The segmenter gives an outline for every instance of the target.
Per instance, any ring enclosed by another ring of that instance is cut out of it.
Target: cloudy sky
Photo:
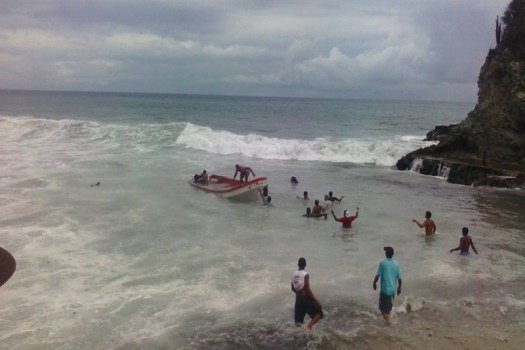
[[[0,89],[154,92],[242,95],[436,100],[457,101],[476,101],[478,73],[489,48],[495,46],[494,31],[495,16],[502,14],[510,0],[338,0],[328,1],[290,0],[212,0],[206,1],[140,0],[0,0]]]

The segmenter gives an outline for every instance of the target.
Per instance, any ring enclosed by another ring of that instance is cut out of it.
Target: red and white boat
[[[261,177],[255,178],[246,182],[242,182],[238,180],[234,180],[228,177],[216,175],[210,175],[208,185],[200,182],[189,181],[190,185],[205,191],[213,193],[225,198],[229,198],[239,200],[257,200],[260,196],[260,192],[268,183],[268,179],[265,177]]]

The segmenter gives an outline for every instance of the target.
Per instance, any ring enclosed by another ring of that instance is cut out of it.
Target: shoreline
[[[498,312],[479,319],[471,315],[468,311],[458,310],[458,317],[450,318],[446,310],[439,311],[427,306],[416,312],[397,313],[394,319],[394,323],[389,327],[383,326],[381,316],[377,315],[377,328],[372,330],[360,330],[352,337],[342,336],[339,331],[321,332],[314,335],[306,349],[339,349],[345,346],[354,349],[389,349],[394,350],[417,349],[507,349],[521,349],[525,340],[525,334],[519,320],[514,317],[509,318],[504,313]]]

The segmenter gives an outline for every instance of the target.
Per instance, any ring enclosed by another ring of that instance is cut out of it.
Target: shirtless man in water
[[[341,201],[344,197],[345,196],[341,196],[340,198],[333,196],[333,192],[331,190],[326,197],[325,195],[325,200],[333,202],[341,202]]]
[[[303,197],[296,196],[296,198],[301,200],[308,201],[309,201],[308,192],[306,191],[303,192]]]
[[[311,216],[314,217],[320,217],[324,216],[325,219],[327,219],[327,213],[326,213],[324,208],[319,204],[319,200],[316,199],[314,202],[315,206],[313,208],[311,212]]]
[[[467,227],[463,227],[462,230],[463,237],[460,238],[459,246],[456,248],[450,250],[450,254],[451,252],[460,250],[460,255],[469,255],[469,249],[471,246],[473,250],[478,256],[478,253],[475,247],[471,238],[468,234],[469,231]]]
[[[436,230],[436,226],[433,220],[430,219],[432,215],[430,211],[426,211],[425,216],[425,220],[423,223],[419,223],[415,218],[411,221],[415,223],[421,228],[425,228],[426,235],[429,236],[435,234]]]

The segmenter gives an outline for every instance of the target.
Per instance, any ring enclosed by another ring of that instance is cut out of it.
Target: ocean
[[[521,191],[454,185],[441,178],[394,170],[396,160],[410,151],[431,144],[420,140],[436,125],[458,123],[474,108],[474,103],[417,102],[150,94],[0,91],[0,246],[11,252],[17,260],[17,271],[0,290],[0,349],[395,349],[442,348],[516,348],[525,325],[525,194]],[[236,163],[250,166],[258,176],[268,176],[273,207],[262,206],[261,202],[235,202],[189,187],[188,180],[204,169],[211,174],[233,176]],[[312,290],[324,307],[325,316],[310,335],[293,323],[294,295],[289,285],[299,257],[306,257]],[[394,303],[393,326],[385,328],[377,306],[378,292],[372,290],[372,282],[386,245],[392,246],[403,273],[403,290]],[[295,198],[308,190],[311,199],[322,199],[329,190],[345,199],[333,207],[337,215],[360,208],[359,217],[348,231],[330,217],[326,220],[301,217],[307,204]],[[448,251],[457,246],[463,226],[467,226],[479,253],[466,258]],[[429,240],[411,219],[423,220],[425,211],[431,210],[438,234]],[[300,184],[291,186],[290,177],[296,176]]]

